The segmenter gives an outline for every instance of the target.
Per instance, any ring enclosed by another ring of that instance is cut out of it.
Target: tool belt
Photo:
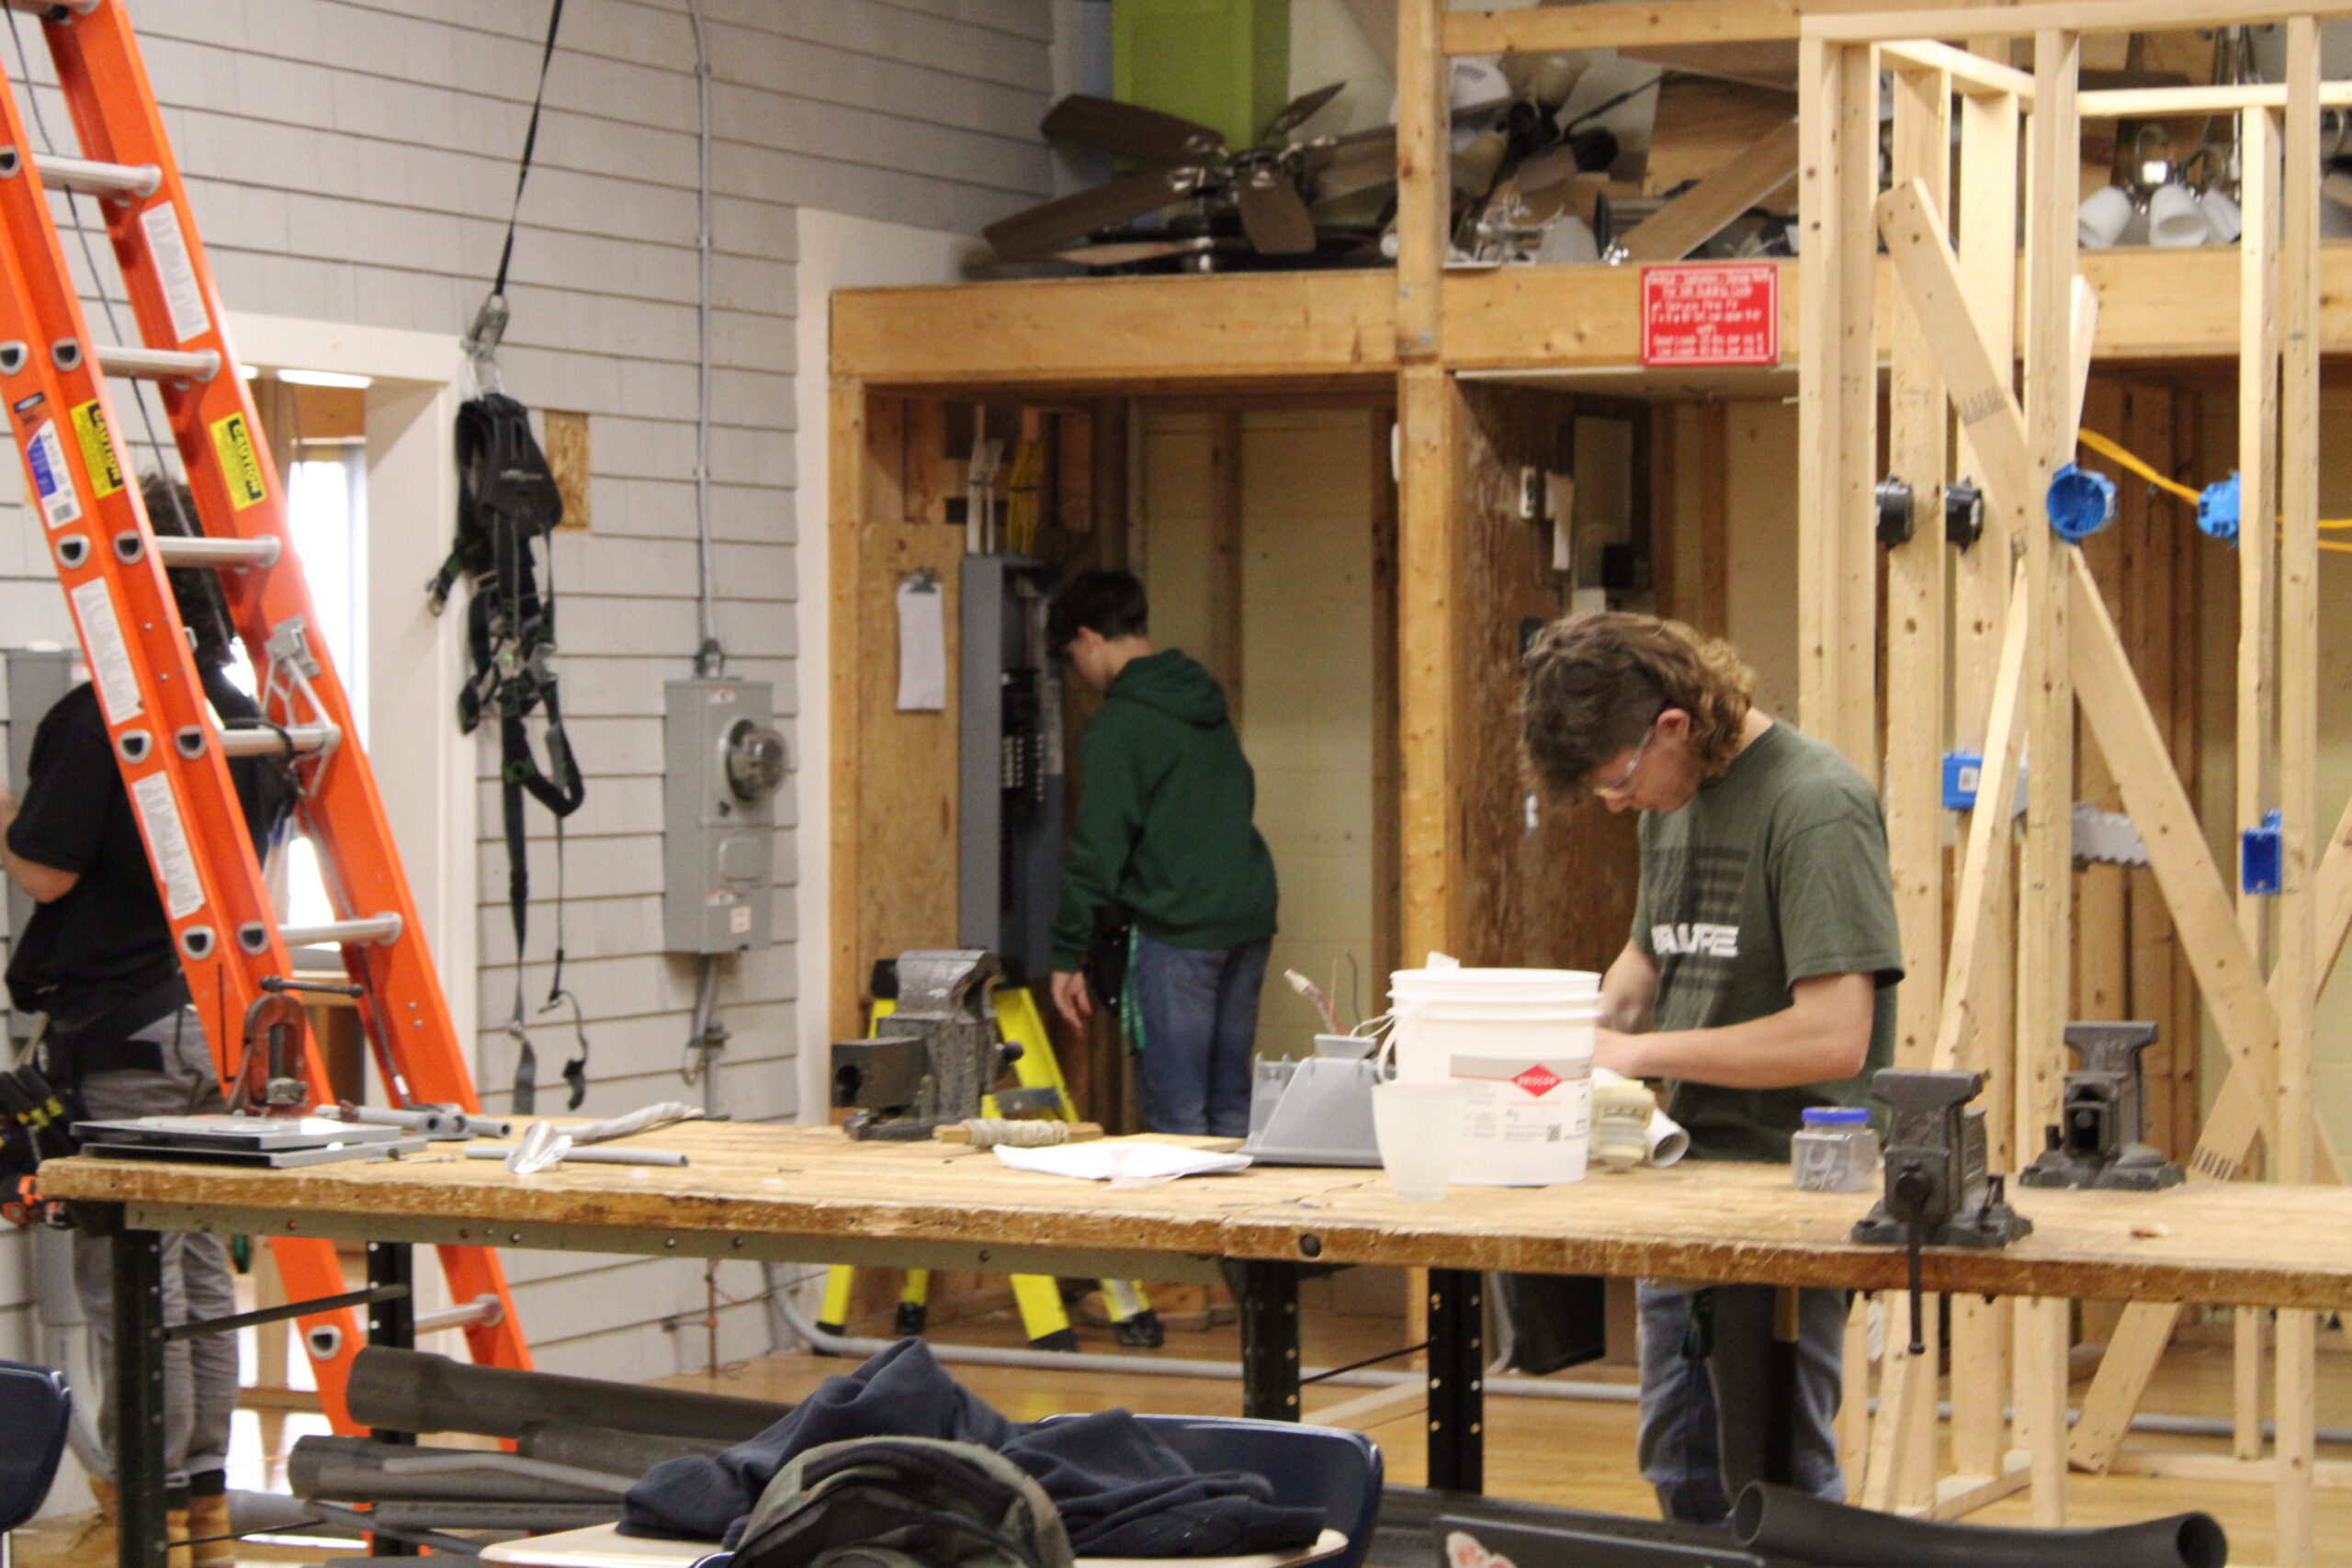
[[[157,1042],[130,1038],[142,1030],[190,1003],[190,992],[175,964],[168,975],[130,991],[108,993],[70,1009],[51,1008],[44,1042],[52,1077],[62,1083],[74,1086],[90,1075],[114,1071],[163,1071],[163,1049]]]

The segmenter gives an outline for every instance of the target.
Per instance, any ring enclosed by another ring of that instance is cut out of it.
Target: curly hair
[[[1705,777],[1718,776],[1731,764],[1752,702],[1756,678],[1727,642],[1702,636],[1684,624],[1637,613],[1599,612],[1562,618],[1543,628],[1522,659],[1521,728],[1525,757],[1539,779],[1563,793],[1587,785],[1600,761],[1637,745],[1663,711],[1680,708],[1691,716],[1690,741]]]

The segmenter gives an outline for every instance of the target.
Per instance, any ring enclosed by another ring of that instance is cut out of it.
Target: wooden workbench
[[[1905,1283],[1900,1252],[1846,1240],[1871,1198],[1793,1192],[1784,1168],[1695,1162],[1548,1189],[1453,1189],[1443,1204],[1401,1203],[1378,1171],[1278,1168],[1123,1190],[1004,1168],[990,1154],[946,1145],[851,1144],[833,1129],[692,1122],[640,1135],[633,1143],[689,1153],[688,1169],[579,1165],[518,1179],[496,1162],[458,1158],[452,1144],[404,1161],[269,1171],[74,1158],[43,1166],[43,1192],[57,1199],[124,1204],[133,1227],[881,1264],[917,1260],[1002,1270],[1207,1280],[1219,1258],[1327,1265],[1361,1264],[1893,1289]],[[2005,1250],[1929,1252],[1924,1283],[1933,1292],[2334,1308],[2352,1296],[2352,1189],[2197,1184],[2154,1194],[2011,1190],[2036,1234]]]

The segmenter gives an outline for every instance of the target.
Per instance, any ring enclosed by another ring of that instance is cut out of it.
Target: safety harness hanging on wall
[[[555,817],[558,879],[553,978],[542,1012],[570,1001],[579,1053],[562,1070],[575,1111],[585,1097],[588,1049],[579,1002],[563,988],[563,823],[584,800],[584,784],[565,733],[554,669],[556,594],[551,562],[542,589],[537,552],[564,517],[562,498],[522,404],[503,394],[495,355],[509,316],[505,294],[522,197],[533,157],[548,71],[561,20],[564,0],[554,0],[512,209],[496,276],[466,342],[479,393],[458,410],[456,441],[459,491],[456,537],[451,553],[429,585],[432,609],[439,615],[460,574],[472,585],[467,632],[473,673],[458,699],[460,730],[471,735],[488,715],[499,724],[503,829],[517,974],[513,1010],[505,1028],[517,1045],[512,1110],[527,1114],[536,1109],[537,1058],[526,1031],[524,983],[529,888],[525,796],[537,800]],[[533,754],[526,720],[536,710],[544,719],[546,767]]]

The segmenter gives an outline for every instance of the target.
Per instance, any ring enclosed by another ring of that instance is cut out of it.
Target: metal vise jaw
[[[1003,971],[996,954],[979,950],[909,952],[898,960],[899,996],[883,1037],[832,1044],[832,1105],[856,1111],[843,1129],[852,1139],[899,1141],[927,1140],[936,1127],[981,1115],[982,1100],[1020,1050],[1003,1041],[995,1017],[993,993]]]
[[[2146,1143],[2143,1052],[2157,1039],[2157,1027],[2152,1022],[2075,1022],[2065,1027],[2064,1042],[2078,1054],[2080,1066],[2065,1077],[2060,1122],[2046,1128],[2046,1148],[2019,1177],[2020,1185],[2040,1188],[2087,1188],[2150,1191],[2181,1183],[2183,1170]]]
[[[1877,1073],[1871,1094],[1893,1112],[1884,1168],[1885,1195],[1851,1234],[1856,1242],[1882,1245],[1916,1244],[1984,1248],[2001,1247],[2030,1233],[2032,1225],[2006,1204],[2002,1179],[1988,1173],[1984,1111],[1966,1105],[1982,1089],[1982,1074],[1887,1068]]]

